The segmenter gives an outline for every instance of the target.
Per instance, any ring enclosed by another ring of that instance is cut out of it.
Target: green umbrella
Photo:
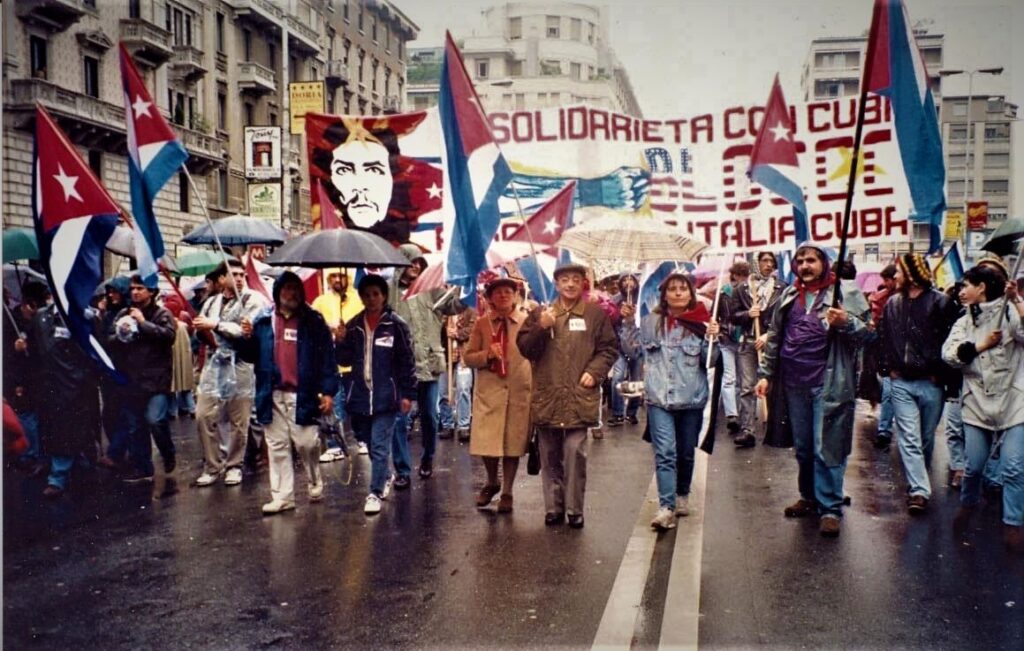
[[[2,258],[4,263],[25,260],[36,260],[40,257],[35,233],[32,229],[24,228],[10,228],[4,230],[2,240],[3,254]]]
[[[214,270],[222,263],[223,259],[219,252],[204,250],[200,250],[187,253],[176,259],[178,273],[183,276],[201,276]]]
[[[1011,255],[1015,253],[1017,248],[1017,241],[1024,238],[1024,219],[1018,218],[1006,219],[991,235],[987,241],[979,248],[1003,257]]]

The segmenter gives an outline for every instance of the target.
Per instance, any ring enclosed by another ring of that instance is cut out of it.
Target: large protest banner
[[[501,202],[503,225],[498,234],[505,237],[519,227],[516,196],[527,216],[571,181],[577,181],[576,207],[600,206],[629,211],[648,204],[656,213],[720,251],[787,250],[794,246],[791,205],[747,179],[751,151],[765,113],[762,106],[734,106],[717,113],[674,119],[643,119],[585,105],[489,113],[493,133],[515,173],[514,186],[506,189]],[[398,240],[408,238],[436,251],[445,242],[441,197],[444,187],[437,112],[431,111],[376,117],[307,116],[311,176],[321,179],[349,227],[368,227]],[[808,211],[810,238],[823,245],[838,244],[852,154],[857,97],[791,105],[794,134],[776,129],[771,137],[795,139]],[[912,205],[894,134],[890,104],[883,98],[869,95],[850,236],[851,245],[910,240],[913,234],[908,214]],[[350,182],[367,160],[377,158],[376,190],[353,190]],[[348,217],[361,211],[373,217],[368,221]]]

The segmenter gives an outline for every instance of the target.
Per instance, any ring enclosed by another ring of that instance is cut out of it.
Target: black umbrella
[[[333,229],[312,232],[288,241],[264,260],[266,264],[276,266],[297,266],[320,269],[338,267],[403,267],[410,266],[410,262],[386,240],[369,232],[345,229]]]
[[[1003,257],[1015,254],[1017,250],[1017,242],[1024,237],[1024,219],[1018,218],[1005,220],[991,235],[987,241],[979,248]]]
[[[282,244],[289,238],[289,232],[263,219],[240,215],[236,215],[216,220],[212,224],[222,246],[240,246],[254,244],[263,244],[275,246]],[[204,224],[182,238],[182,242],[195,245],[199,244],[212,245],[217,243],[209,224]]]

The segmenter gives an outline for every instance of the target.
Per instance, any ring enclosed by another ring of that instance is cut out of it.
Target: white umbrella
[[[679,228],[671,226],[648,210],[633,212],[624,212],[601,208],[590,208],[579,211],[580,224],[565,231],[557,245],[586,259],[595,260],[618,260],[631,262],[692,261],[708,248],[707,244],[685,234]]]

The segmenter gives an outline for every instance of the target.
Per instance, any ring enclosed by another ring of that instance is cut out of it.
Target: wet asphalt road
[[[368,477],[368,457],[359,458],[352,486],[341,485],[336,466],[326,465],[327,489],[323,503],[309,505],[301,472],[297,474],[297,512],[262,518],[258,506],[269,498],[266,475],[248,476],[241,487],[189,488],[200,469],[193,422],[175,423],[180,465],[175,479],[160,478],[152,487],[121,487],[101,471],[76,473],[71,494],[53,503],[39,498],[43,480],[4,473],[4,641],[6,648],[213,649],[272,648],[588,648],[593,642],[651,478],[652,459],[636,428],[610,430],[591,446],[585,529],[545,528],[539,478],[519,474],[514,514],[501,515],[472,506],[484,474],[461,443],[441,440],[432,480],[414,478],[411,491],[392,494],[380,515],[369,519],[361,513]],[[793,451],[764,448],[737,452],[723,436],[709,464],[700,583],[699,643],[707,648],[1024,648],[1024,559],[1009,557],[999,543],[998,514],[989,505],[964,540],[954,538],[949,527],[956,496],[944,486],[945,449],[940,435],[932,476],[935,494],[929,515],[913,520],[903,510],[903,487],[897,452],[882,455],[859,436],[846,478],[851,504],[839,540],[820,539],[814,521],[784,520],[780,510],[796,497]],[[673,559],[674,531],[658,537],[633,632],[634,648],[657,648],[662,624],[672,625],[678,614],[663,612]]]

